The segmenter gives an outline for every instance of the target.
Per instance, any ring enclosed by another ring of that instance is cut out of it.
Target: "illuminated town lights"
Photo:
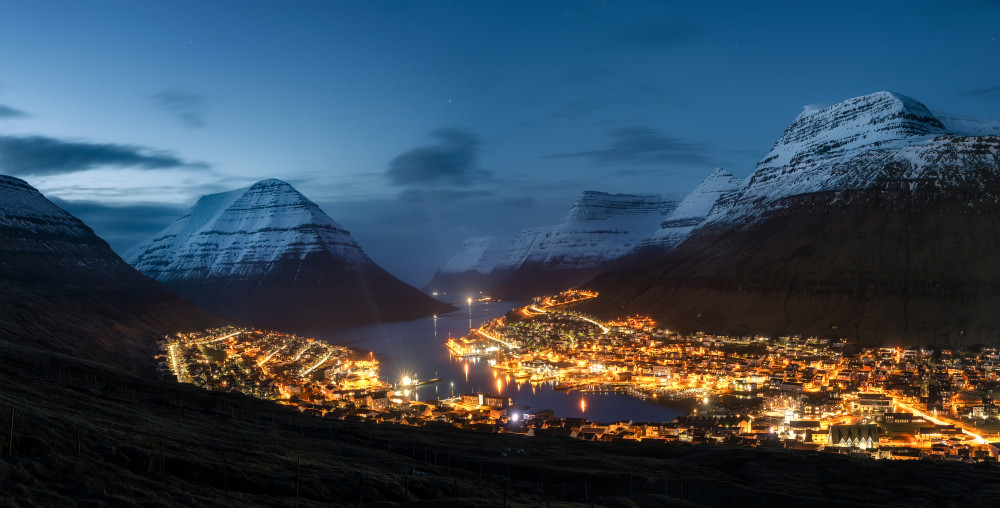
[[[516,413],[512,413],[511,416],[511,421],[514,422],[518,422],[519,418],[519,415]]]

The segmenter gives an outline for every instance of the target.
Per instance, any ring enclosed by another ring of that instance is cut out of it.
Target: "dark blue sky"
[[[805,104],[833,102],[883,89],[920,99],[932,110],[985,119],[1000,118],[1000,1],[772,2],[415,2],[88,1],[5,3],[0,21],[0,173],[21,176],[90,224],[120,252],[172,221],[201,194],[240,187],[269,176],[289,181],[346,227],[377,262],[409,282],[421,286],[466,236],[514,233],[521,228],[555,223],[583,190],[667,194],[688,192],[716,165],[745,177]]]

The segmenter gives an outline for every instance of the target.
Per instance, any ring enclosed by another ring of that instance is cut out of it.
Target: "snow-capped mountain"
[[[594,267],[626,255],[657,227],[671,211],[677,207],[677,201],[657,195],[612,194],[586,190],[574,204],[564,218],[529,251],[525,261],[525,265],[538,265],[547,270],[573,269]]]
[[[669,214],[656,231],[641,242],[640,247],[647,247],[663,249],[669,249],[683,241],[694,229],[704,221],[711,211],[723,197],[738,190],[742,182],[725,168],[717,168],[708,175],[689,195],[684,198],[673,212]]]
[[[736,221],[759,214],[760,210],[779,203],[784,198],[822,192],[871,188],[892,182],[910,187],[932,183],[939,186],[959,185],[969,174],[962,170],[981,162],[988,163],[995,154],[987,150],[982,152],[971,146],[979,142],[960,133],[952,133],[920,102],[897,93],[879,92],[820,109],[805,109],[789,126],[767,156],[757,164],[757,168],[744,187],[733,197],[732,206],[715,208],[709,216],[710,221]],[[960,153],[962,157],[950,157]]]
[[[495,237],[486,236],[468,239],[462,243],[458,251],[439,269],[443,273],[452,273],[475,272],[483,274],[488,274],[496,267],[499,253],[498,245],[501,241]]]
[[[939,119],[918,101],[895,93],[880,92],[820,108],[806,108],[790,125],[750,177],[735,191],[722,194],[705,221],[675,248],[639,266],[601,276],[589,285],[602,295],[586,310],[619,315],[637,313],[652,315],[668,327],[686,331],[843,336],[862,342],[917,343],[948,342],[986,342],[996,336],[1000,319],[994,311],[1000,299],[1000,215],[1000,137],[968,134],[989,132],[990,123]]]
[[[553,227],[533,227],[521,230],[512,240],[506,243],[496,262],[494,271],[499,272],[507,273],[515,270],[524,264],[530,254],[535,251],[536,247],[548,236]]]
[[[267,179],[242,189],[204,196],[178,220],[148,241],[134,247],[125,253],[125,259],[140,271],[161,282],[176,280],[197,280],[221,277],[248,279],[264,276],[275,262],[287,260],[302,260],[311,253],[325,252],[338,260],[345,266],[364,271],[374,265],[346,230],[290,185],[279,180]]]
[[[127,264],[82,222],[57,206],[24,181],[13,177],[0,175],[0,334],[6,339],[63,352],[122,367],[131,367],[133,361],[148,362],[155,350],[154,339],[164,334],[221,324],[222,320],[210,316],[179,296],[139,273]]]
[[[204,196],[177,221],[147,241],[129,250],[124,257],[137,269],[183,294],[206,309],[250,324],[299,330],[322,330],[336,325],[413,318],[450,309],[386,273],[365,254],[348,232],[292,186],[280,180],[267,179],[242,189]]]
[[[466,241],[459,250],[435,275],[425,289],[436,291],[491,289],[505,296],[524,296],[534,292],[562,289],[584,282],[608,264],[626,255],[654,230],[677,205],[677,200],[656,195],[609,194],[604,192],[584,191],[559,223],[551,227],[523,229],[515,238],[505,242],[480,238]]]

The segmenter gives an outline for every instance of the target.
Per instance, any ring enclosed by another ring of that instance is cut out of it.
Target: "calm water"
[[[460,337],[468,334],[470,328],[476,327],[522,304],[513,302],[474,303],[462,305],[462,310],[443,315],[406,322],[366,326],[321,337],[329,342],[374,351],[381,363],[381,376],[396,383],[406,375],[423,380],[439,377],[443,382],[419,388],[419,398],[425,400],[472,392],[498,393],[514,398],[517,403],[531,406],[531,410],[551,409],[560,417],[584,416],[594,421],[609,422],[627,419],[637,422],[652,422],[669,421],[682,414],[684,410],[644,401],[617,394],[583,394],[575,391],[565,392],[552,390],[552,384],[532,385],[528,383],[516,383],[514,379],[492,369],[484,359],[476,361],[453,358],[444,343],[449,336]]]

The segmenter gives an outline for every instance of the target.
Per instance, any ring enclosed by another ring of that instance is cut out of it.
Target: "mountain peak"
[[[452,308],[430,298],[395,278],[376,265],[348,233],[314,203],[289,184],[280,180],[266,179],[242,189],[204,196],[176,222],[147,241],[126,253],[128,262],[145,274],[165,284],[210,311],[257,326],[285,328],[291,331],[412,318],[447,311]]]
[[[832,156],[851,150],[868,146],[877,147],[891,142],[946,133],[947,129],[923,104],[909,97],[894,92],[883,91],[846,100],[820,109],[806,107],[788,127],[767,156],[758,164],[758,168],[772,168],[786,165],[804,158],[816,158]]]
[[[254,189],[274,187],[285,187],[289,188],[294,189],[290,184],[281,180],[272,178],[269,178],[258,181],[249,187],[250,189]]]
[[[266,270],[270,264],[287,257],[302,259],[311,253],[326,252],[352,266],[366,266],[372,263],[346,231],[315,204],[290,185],[280,180],[268,179],[238,190],[202,196],[181,218],[149,240],[131,249],[125,256],[128,262],[151,277],[161,281],[177,278],[234,276],[253,269]]]

